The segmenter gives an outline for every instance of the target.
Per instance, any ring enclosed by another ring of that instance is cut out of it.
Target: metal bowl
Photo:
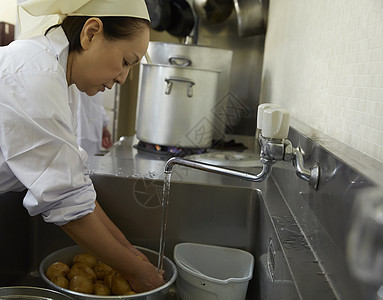
[[[74,299],[70,297],[63,294],[62,293],[47,289],[35,287],[25,286],[12,286],[8,287],[0,287],[0,299],[19,299],[48,300],[54,299],[57,300],[67,300]]]
[[[165,272],[164,277],[166,282],[163,286],[147,292],[126,296],[100,296],[75,292],[56,285],[47,278],[45,274],[48,267],[53,263],[59,261],[71,265],[73,257],[77,254],[85,252],[80,246],[72,246],[70,247],[64,248],[54,252],[44,258],[40,264],[39,271],[41,276],[48,286],[56,290],[67,294],[75,299],[82,299],[86,300],[93,299],[105,300],[118,299],[153,300],[165,300],[171,286],[175,281],[177,276],[177,272],[175,264],[171,260],[164,256],[164,261],[163,268]],[[135,247],[139,250],[148,257],[148,258],[153,264],[157,264],[158,253],[149,249],[141,247]]]

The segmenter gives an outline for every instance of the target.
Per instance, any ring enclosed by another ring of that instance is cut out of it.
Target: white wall
[[[16,24],[16,0],[0,0],[0,8],[1,6],[0,13],[0,22],[5,22],[13,24]]]
[[[261,102],[272,102],[277,103],[290,110],[294,118],[378,160],[383,162],[383,0],[270,0],[269,21],[266,38],[261,97]]]

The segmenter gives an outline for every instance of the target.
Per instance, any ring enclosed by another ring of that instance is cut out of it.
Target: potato
[[[110,290],[112,286],[112,280],[114,276],[116,273],[117,272],[113,272],[108,274],[104,277],[104,283]]]
[[[67,278],[70,280],[75,276],[77,275],[81,275],[88,278],[93,282],[95,282],[97,278],[96,274],[95,273],[91,268],[84,264],[80,263],[77,263],[73,265],[67,274]]]
[[[51,280],[53,277],[58,276],[66,276],[66,275],[69,271],[69,267],[67,264],[60,262],[55,262],[48,267],[46,273],[47,278]]]
[[[127,292],[133,289],[131,287],[130,285],[126,279],[122,277],[123,276],[116,272],[112,278],[112,283],[111,288],[112,294],[117,295],[122,295]]]
[[[72,260],[73,265],[77,263],[81,263],[86,265],[91,268],[95,268],[94,267],[97,263],[97,258],[92,255],[88,253],[82,253],[78,254],[73,257],[73,262]]]
[[[137,293],[132,290],[130,291],[128,291],[122,295],[134,295]]]
[[[95,273],[97,277],[97,279],[104,279],[106,275],[107,275],[114,272],[114,270],[109,266],[101,262],[99,262],[94,266],[93,270]]]
[[[73,291],[81,293],[92,294],[93,292],[93,283],[91,279],[82,275],[75,275],[70,281],[69,285],[69,289]]]
[[[128,281],[112,268],[104,263],[97,261],[95,257],[86,253],[80,253],[82,254],[75,255],[72,260],[74,262],[71,268],[66,264],[61,262],[55,262],[47,268],[46,275],[53,283],[60,287],[81,293],[99,295],[99,296],[120,295],[133,295],[137,293],[132,289]],[[137,258],[142,260],[142,256]]]
[[[111,290],[102,282],[97,281],[94,285],[94,289],[93,293],[96,295],[101,295],[106,296],[111,295]]]
[[[61,275],[57,275],[59,276],[54,276],[51,280],[51,282],[65,289],[68,289],[69,287],[69,282],[67,278]]]

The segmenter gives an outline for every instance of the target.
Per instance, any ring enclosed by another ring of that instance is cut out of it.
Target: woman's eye
[[[123,66],[129,66],[130,65],[124,58],[123,61]]]

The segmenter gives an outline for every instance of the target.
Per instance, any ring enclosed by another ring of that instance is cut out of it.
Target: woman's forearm
[[[109,265],[114,269],[122,274],[131,284],[134,289],[138,292],[146,291],[161,286],[164,282],[162,276],[153,265],[148,262],[138,259],[137,255],[129,249],[118,240],[119,232],[116,238],[109,228],[105,225],[103,217],[98,208],[93,212],[79,219],[70,222],[61,227],[73,240],[85,250],[90,252],[100,260]]]
[[[111,265],[113,268],[118,269],[122,268],[121,256],[128,260],[132,260],[133,266],[134,268],[134,262],[133,257],[121,243],[116,238],[105,225],[98,215],[95,209],[95,212],[89,214],[77,220],[72,221],[63,226],[62,229],[78,244],[85,250],[90,252],[104,262]]]
[[[116,239],[118,241],[123,245],[129,247],[131,246],[130,242],[127,240],[125,236],[119,229],[110,219],[105,213],[102,208],[96,200],[96,207],[94,212],[102,222],[109,231]]]
[[[131,244],[126,238],[125,236],[119,229],[110,219],[103,210],[102,208],[96,200],[96,204],[95,213],[104,224],[110,232],[116,239],[119,242],[133,252],[136,256],[140,256],[144,260],[148,261],[147,257],[133,246]]]

